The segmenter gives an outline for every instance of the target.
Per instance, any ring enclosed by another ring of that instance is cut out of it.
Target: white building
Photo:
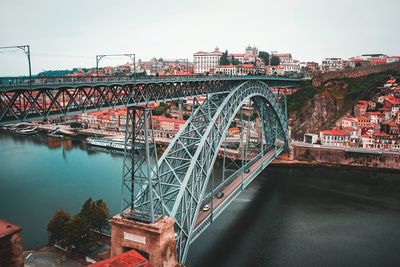
[[[237,74],[237,67],[234,65],[219,65],[221,66],[217,66],[214,71],[215,74],[223,74],[232,76]]]
[[[194,69],[194,73],[197,74],[201,74],[205,73],[210,72],[211,69],[215,69],[219,64],[220,59],[222,54],[222,52],[220,52],[218,47],[212,52],[205,52],[201,51],[193,54]]]
[[[287,73],[299,73],[301,69],[299,62],[291,61],[293,62],[286,62],[279,64],[284,68],[284,72]]]
[[[322,145],[333,146],[345,147],[349,146],[350,140],[350,135],[348,132],[341,130],[334,129],[330,130],[320,131],[320,138]]]
[[[325,58],[322,62],[321,66],[321,70],[324,71],[330,71],[339,70],[343,69],[343,63],[344,63],[343,59],[339,58]]]

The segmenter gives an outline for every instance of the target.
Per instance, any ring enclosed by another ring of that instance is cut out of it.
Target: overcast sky
[[[144,1],[132,0],[128,1],[82,0],[0,0],[0,46],[29,44],[31,49],[33,73],[54,69],[68,69],[74,67],[94,67],[96,54],[135,53],[141,60],[147,60],[153,57],[172,58],[192,58],[193,53],[200,50],[211,51],[217,46],[221,49],[238,53],[243,52],[248,44],[254,45],[261,50],[269,51],[290,52],[296,58],[302,61],[320,61],[325,57],[341,57],[346,58],[364,53],[385,53],[391,55],[400,55],[399,13],[400,7],[400,0],[249,0],[245,1],[225,0],[150,0]],[[27,75],[27,63],[23,53],[15,50],[0,50],[0,75]],[[128,62],[126,58],[104,59],[101,62],[101,66]]]

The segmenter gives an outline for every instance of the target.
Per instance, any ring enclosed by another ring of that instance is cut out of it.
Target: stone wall
[[[383,72],[390,71],[400,71],[400,62],[394,62],[394,63],[366,66],[350,69],[338,71],[326,72],[325,73],[319,72],[315,73],[312,80],[313,86],[320,86],[324,83],[330,80],[342,79],[347,78],[355,78]]]
[[[381,154],[363,153],[348,152],[344,149],[331,149],[324,147],[300,146],[292,145],[292,154],[293,160],[309,162],[310,163],[320,163],[334,165],[347,165],[352,166],[376,168],[389,169],[395,169],[400,170],[400,153],[395,153],[385,152]]]

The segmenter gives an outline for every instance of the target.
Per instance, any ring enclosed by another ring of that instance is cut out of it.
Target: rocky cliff
[[[292,138],[296,140],[302,140],[304,133],[314,133],[318,134],[322,130],[332,128],[337,120],[345,114],[350,113],[355,102],[360,99],[368,99],[372,90],[378,86],[383,84],[386,79],[390,78],[391,74],[376,74],[352,79],[330,80],[317,87],[310,84],[303,85],[301,89],[292,96],[288,97],[289,122]]]
[[[292,138],[299,140],[303,138],[304,133],[318,133],[322,129],[330,122],[339,116],[339,114],[343,111],[344,103],[343,91],[346,87],[346,85],[342,83],[334,82],[335,85],[330,85],[321,92],[315,94],[312,98],[308,99],[300,109],[289,113],[289,124],[291,128]],[[337,90],[334,95],[331,90]]]

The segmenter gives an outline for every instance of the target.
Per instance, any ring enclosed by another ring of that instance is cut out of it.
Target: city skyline
[[[0,12],[0,32],[2,39],[1,46],[30,44],[31,50],[33,75],[43,70],[60,69],[70,69],[74,67],[95,67],[95,54],[135,53],[138,59],[147,60],[153,57],[172,58],[187,58],[192,61],[194,52],[204,50],[209,52],[217,46],[223,51],[242,52],[247,45],[256,45],[260,50],[269,51],[289,52],[302,61],[314,61],[319,62],[326,57],[339,57],[346,58],[366,53],[384,53],[390,55],[400,55],[398,44],[400,38],[391,31],[396,23],[396,11],[400,6],[400,2],[392,0],[377,1],[354,1],[350,3],[342,0],[333,3],[326,1],[302,1],[290,0],[268,3],[264,1],[256,1],[249,7],[245,1],[230,2],[226,1],[212,2],[208,0],[198,4],[177,1],[167,2],[157,1],[153,4],[124,2],[110,7],[104,0],[94,3],[73,1],[61,4],[46,0],[33,2],[25,1],[2,1]],[[23,53],[15,50],[0,50],[0,76],[27,74],[27,63]],[[101,61],[101,66],[129,62],[129,58],[105,59]]]

